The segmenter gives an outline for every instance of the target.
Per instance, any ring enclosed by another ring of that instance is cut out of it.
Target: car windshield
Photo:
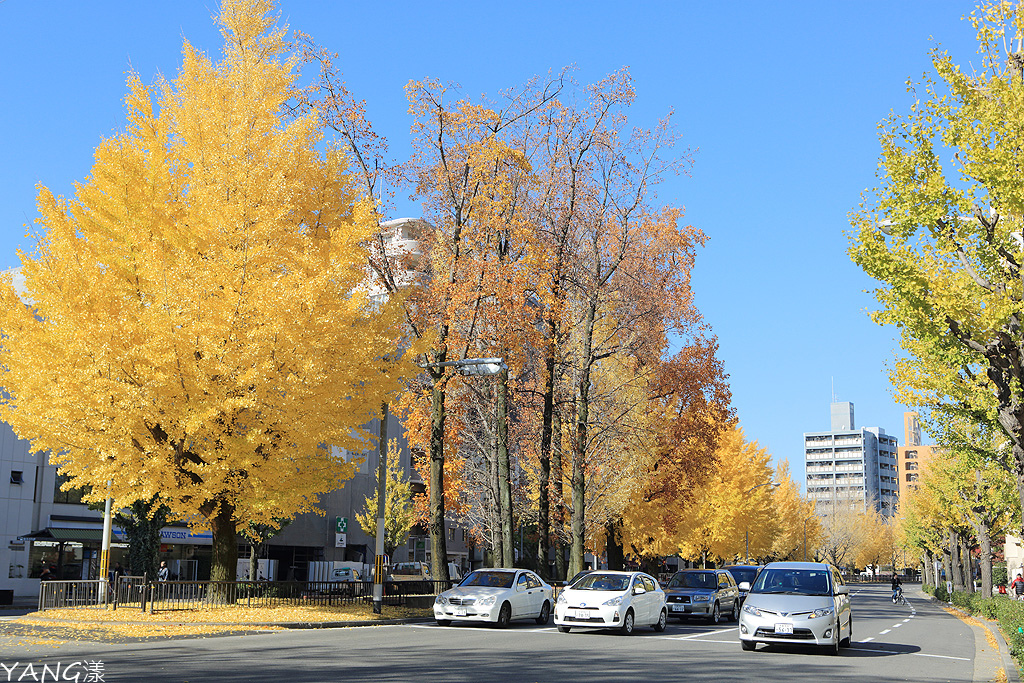
[[[733,577],[737,584],[742,582],[753,583],[755,578],[757,575],[757,569],[753,568],[728,568],[728,570]]]
[[[572,589],[577,590],[587,590],[620,592],[624,591],[629,587],[630,576],[628,575],[597,573],[591,573],[578,580],[578,582],[572,585]]]
[[[757,579],[751,588],[751,593],[765,593],[811,595],[830,595],[830,589],[829,572],[824,569],[795,569],[767,568],[762,570]]]
[[[674,575],[668,585],[668,588],[683,588],[712,589],[718,588],[717,578],[714,572],[679,572]]]
[[[465,578],[459,585],[462,586],[478,586],[502,588],[511,588],[515,577],[515,573],[511,572],[481,571],[474,571]]]

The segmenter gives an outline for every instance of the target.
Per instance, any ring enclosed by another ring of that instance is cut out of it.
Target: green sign
[[[347,533],[348,518],[339,516],[336,519],[336,533]]]

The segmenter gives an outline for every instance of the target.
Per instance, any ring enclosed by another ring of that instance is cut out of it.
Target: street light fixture
[[[773,481],[757,485],[747,490],[744,494],[745,496],[755,490],[765,486],[769,486],[776,489],[781,484],[778,482],[773,482]],[[746,564],[749,564],[749,520],[748,525],[745,531],[746,543],[746,551],[745,556]]]

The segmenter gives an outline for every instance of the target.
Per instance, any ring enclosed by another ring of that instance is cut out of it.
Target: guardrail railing
[[[372,602],[374,583],[370,581],[148,581],[143,577],[121,576],[112,587],[102,580],[82,581],[45,581],[40,584],[39,610],[73,607],[93,607],[132,608],[150,612],[183,610],[214,606],[237,606],[261,608],[310,605],[334,606]],[[432,596],[455,585],[452,581],[389,581],[383,586],[383,604],[405,606],[410,598]]]

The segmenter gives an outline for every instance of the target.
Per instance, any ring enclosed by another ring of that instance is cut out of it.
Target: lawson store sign
[[[160,542],[164,544],[212,545],[212,531],[194,531],[188,528],[176,527],[163,527],[160,532]]]

